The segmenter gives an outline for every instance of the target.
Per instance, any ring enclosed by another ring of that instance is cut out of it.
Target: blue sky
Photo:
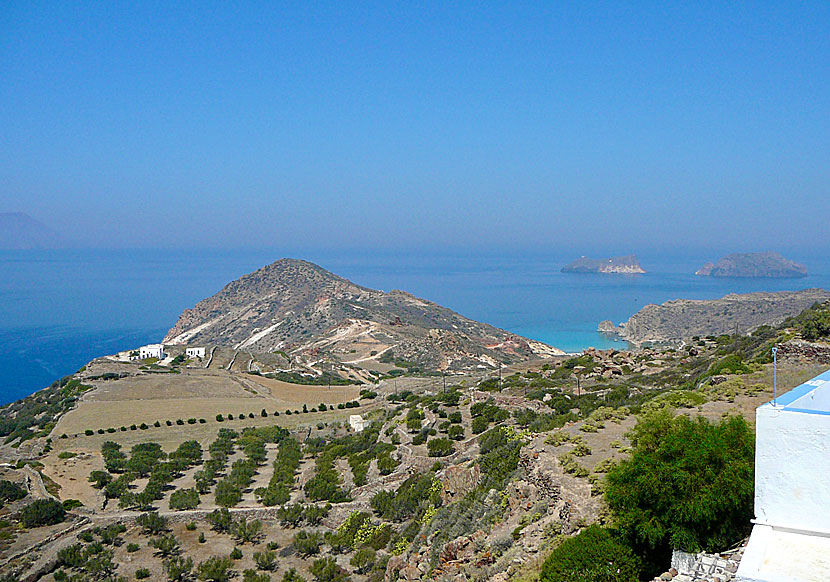
[[[508,2],[326,3],[0,2],[0,211],[24,211],[86,245],[125,247],[282,247],[318,249],[606,249],[623,253],[671,247],[743,250],[830,248],[824,234],[830,211],[830,34],[830,3]]]

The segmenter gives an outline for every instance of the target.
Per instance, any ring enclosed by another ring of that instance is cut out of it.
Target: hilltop
[[[808,289],[794,292],[760,292],[745,294],[730,294],[715,300],[695,300],[681,299],[669,301],[660,305],[648,304],[617,328],[610,327],[607,321],[600,324],[599,331],[607,333],[614,332],[627,341],[639,345],[646,343],[676,343],[697,336],[715,336],[723,334],[748,333],[763,325],[778,325],[789,317],[793,317],[814,304],[830,299],[830,292],[822,289]]]
[[[21,212],[0,213],[0,249],[9,250],[18,250],[55,248],[63,246],[64,241],[60,235],[42,223]]]
[[[701,276],[722,277],[759,278],[801,278],[807,276],[807,270],[805,266],[790,260],[774,252],[765,252],[763,253],[736,253],[725,256],[716,263],[707,263],[694,274]]]
[[[217,345],[254,353],[280,352],[291,358],[325,360],[362,367],[381,363],[435,370],[452,370],[484,366],[488,368],[538,357],[562,354],[560,350],[472,320],[434,303],[399,290],[384,292],[360,286],[305,260],[282,259],[229,283],[217,293],[182,313],[164,339],[165,344]]]
[[[639,263],[637,256],[632,254],[632,255],[621,256],[598,260],[582,256],[562,268],[560,272],[567,273],[593,273],[616,274],[642,274],[646,272]]]

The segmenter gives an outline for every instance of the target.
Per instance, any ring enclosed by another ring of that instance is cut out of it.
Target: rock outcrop
[[[716,263],[707,263],[694,274],[701,276],[752,278],[799,278],[807,276],[807,270],[805,266],[785,258],[776,252],[766,252],[764,253],[737,253],[728,255],[722,258]]]
[[[562,268],[560,272],[567,273],[593,273],[616,274],[642,274],[647,272],[641,266],[636,255],[628,255],[599,260],[586,257],[581,257],[570,263]]]
[[[661,344],[678,343],[691,337],[738,333],[747,333],[763,325],[778,325],[787,318],[798,314],[815,303],[828,300],[830,292],[822,289],[807,289],[793,292],[761,292],[745,294],[730,294],[715,300],[691,300],[681,299],[669,301],[660,305],[650,304],[641,309],[619,328],[619,336],[637,346],[646,343]]]
[[[167,344],[218,345],[253,353],[281,352],[316,361],[329,360],[357,366],[370,361],[409,367],[416,366],[429,369],[465,369],[487,367],[562,354],[561,350],[464,317],[444,307],[402,291],[384,292],[363,287],[304,260],[283,259],[227,284],[221,291],[183,312],[164,339]]]

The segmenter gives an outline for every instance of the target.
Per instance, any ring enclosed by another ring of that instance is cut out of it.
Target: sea
[[[282,253],[274,250],[155,249],[151,250],[72,250],[0,251],[0,403],[10,402],[31,394],[97,357],[161,340],[181,312],[240,276],[285,256],[307,259],[358,284],[381,290],[401,289],[450,308],[466,316],[574,353],[593,346],[599,349],[627,347],[596,332],[599,321],[622,322],[645,305],[679,298],[710,299],[733,293],[805,289],[811,287],[830,288],[830,260],[822,256],[790,257],[808,265],[810,276],[802,279],[720,279],[693,276],[694,271],[706,261],[718,257],[662,250],[638,256],[647,273],[643,275],[562,274],[559,268],[576,257],[572,253],[534,252],[487,253],[339,252]]]

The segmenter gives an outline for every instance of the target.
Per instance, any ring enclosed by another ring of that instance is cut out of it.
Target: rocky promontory
[[[807,270],[805,266],[790,260],[774,252],[766,252],[762,253],[733,253],[722,258],[716,263],[707,263],[694,274],[700,276],[723,277],[758,278],[799,278],[807,276]]]
[[[562,268],[560,272],[567,273],[593,273],[616,274],[642,274],[647,272],[641,266],[636,255],[631,255],[621,256],[604,259],[594,259],[583,256],[570,263]]]
[[[652,344],[675,344],[693,337],[737,333],[747,333],[763,325],[777,325],[816,303],[830,299],[830,292],[822,289],[808,289],[794,292],[760,292],[745,294],[730,294],[716,300],[695,300],[681,299],[669,301],[660,305],[648,304],[616,329],[616,335],[635,345]],[[603,322],[602,329],[605,333],[614,333],[608,322]]]

